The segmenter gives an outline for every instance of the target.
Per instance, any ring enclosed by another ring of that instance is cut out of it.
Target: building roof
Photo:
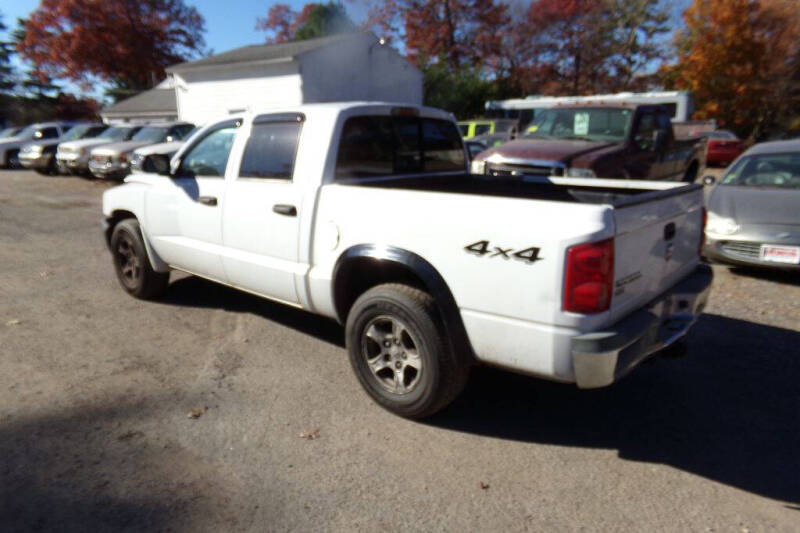
[[[112,105],[102,110],[100,114],[105,117],[154,116],[173,115],[177,115],[177,106],[175,90],[172,88],[155,88],[143,92]]]
[[[276,61],[293,58],[316,49],[359,36],[370,35],[377,41],[377,37],[368,32],[358,32],[356,33],[346,33],[311,39],[284,43],[271,44],[251,45],[235,49],[193,61],[181,63],[172,66],[166,69],[168,73],[177,72],[199,68],[203,68],[242,63],[263,62]]]

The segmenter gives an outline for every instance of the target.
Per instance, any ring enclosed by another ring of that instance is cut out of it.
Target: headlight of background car
[[[706,232],[722,235],[730,235],[736,233],[739,229],[739,225],[732,218],[721,217],[709,212],[706,227]]]
[[[471,173],[474,174],[481,174],[481,175],[485,173],[485,160],[475,160],[471,162]]]
[[[596,174],[591,169],[579,168],[566,168],[566,177],[591,178],[597,178]]]

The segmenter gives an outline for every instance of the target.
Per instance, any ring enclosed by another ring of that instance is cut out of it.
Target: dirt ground
[[[800,277],[718,268],[710,306],[689,336],[690,354],[680,359],[655,358],[612,387],[591,392],[489,369],[476,369],[464,394],[451,407],[425,423],[406,421],[379,409],[361,390],[346,360],[341,327],[332,322],[189,276],[175,275],[165,300],[155,303],[137,301],[120,290],[100,233],[100,195],[109,185],[76,178],[44,178],[29,172],[0,171],[0,531],[216,531],[798,531],[800,514]]]

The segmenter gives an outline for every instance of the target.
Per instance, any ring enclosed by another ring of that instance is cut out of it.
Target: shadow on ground
[[[187,306],[205,308],[222,309],[234,312],[247,312],[315,337],[326,342],[344,348],[344,329],[333,320],[256,296],[210,281],[194,276],[177,279],[171,283],[165,296],[158,303],[173,305],[183,307]]]
[[[665,464],[757,494],[797,504],[800,498],[800,332],[777,328],[715,315],[704,315],[689,336],[689,356],[679,359],[655,358],[612,387],[582,392],[571,386],[549,383],[490,369],[477,369],[462,396],[451,407],[427,422],[436,426],[481,435],[543,444],[616,449],[622,459]]]
[[[164,416],[174,418],[173,425],[193,423],[175,399],[131,402],[128,398],[106,398],[100,402],[28,416],[6,417],[0,422],[0,531],[156,531],[189,526],[198,510],[206,512],[221,491],[213,481],[219,476],[201,461],[195,461],[170,439],[171,435],[149,429],[148,418]]]
[[[689,356],[679,359],[656,358],[636,369],[630,376],[610,388],[588,391],[486,368],[476,369],[464,393],[452,406],[426,423],[449,429],[494,437],[538,443],[618,449],[622,459],[666,464],[767,497],[797,503],[800,499],[800,332],[713,315],[704,315],[689,335]],[[334,322],[191,276],[172,283],[166,300],[169,304],[219,308],[252,313],[343,347],[342,328]]]
[[[794,270],[791,271],[787,270],[768,268],[732,267],[730,270],[733,275],[749,277],[781,284],[787,284],[800,286],[800,271]]]
[[[704,315],[689,335],[689,356],[679,359],[656,358],[636,369],[631,375],[610,388],[588,391],[486,368],[476,369],[464,393],[452,406],[426,423],[449,429],[494,437],[538,443],[618,449],[622,459],[666,464],[767,497],[800,504],[800,332],[713,315]],[[343,348],[343,329],[335,322],[191,276],[172,283],[165,302],[175,305],[218,308],[253,313]]]

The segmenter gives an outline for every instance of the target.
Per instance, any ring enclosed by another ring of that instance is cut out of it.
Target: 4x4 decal
[[[500,257],[508,259],[514,258],[531,264],[542,259],[539,255],[540,248],[536,247],[530,247],[517,251],[512,248],[506,248],[499,246],[494,246],[490,248],[490,242],[487,240],[481,240],[463,247],[469,253],[482,257],[488,254],[489,258]]]

